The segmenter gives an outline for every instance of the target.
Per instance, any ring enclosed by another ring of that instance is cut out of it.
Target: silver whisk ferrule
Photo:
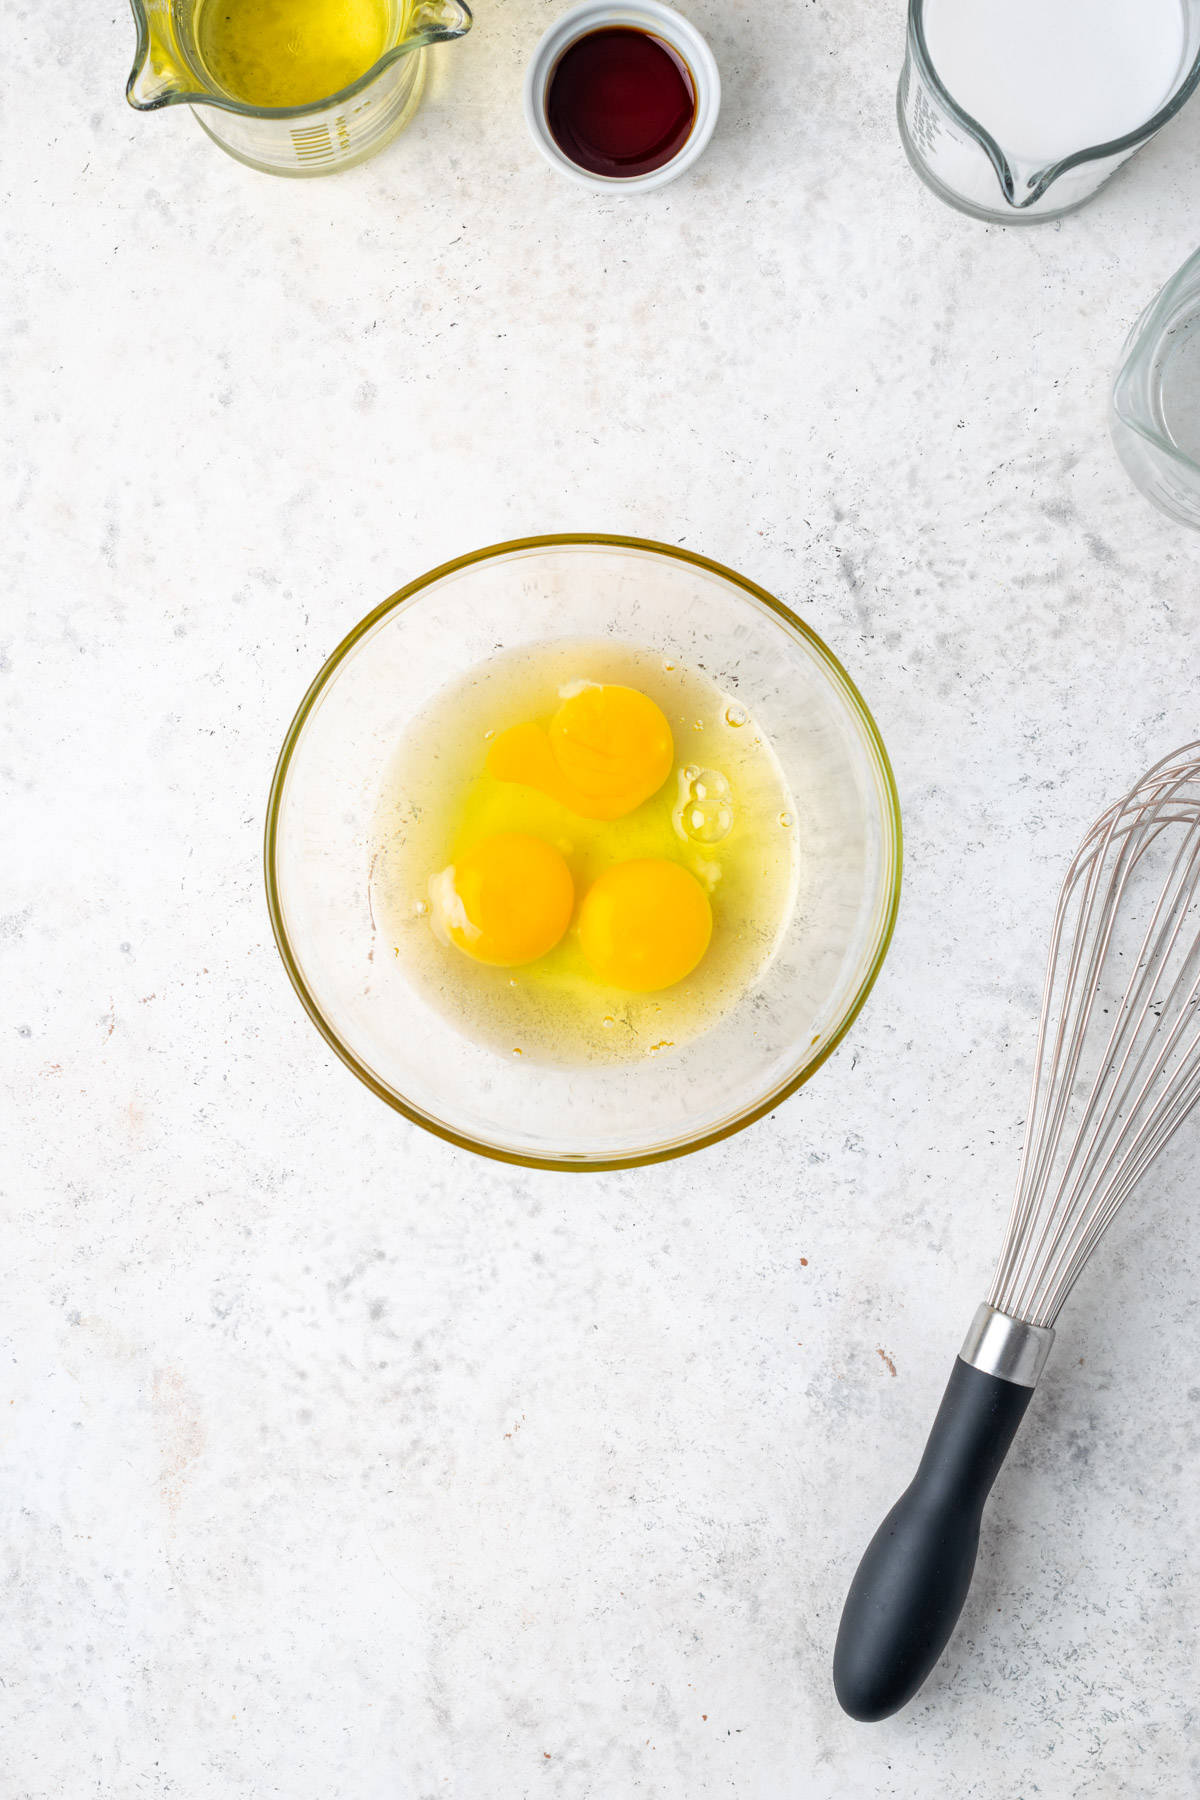
[[[1055,1338],[1053,1328],[1032,1325],[1004,1314],[986,1302],[978,1307],[959,1354],[961,1360],[982,1372],[1030,1389],[1036,1386]]]

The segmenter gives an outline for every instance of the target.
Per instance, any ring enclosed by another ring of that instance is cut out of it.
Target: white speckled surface
[[[272,182],[222,157],[185,112],[138,118],[121,99],[134,34],[120,6],[71,23],[19,0],[5,10],[3,675],[5,1200],[5,1624],[0,1649],[4,1800],[173,1795],[181,1800],[634,1800],[1181,1798],[1197,1792],[1196,1136],[1158,1169],[1064,1317],[1059,1347],[994,1499],[978,1581],[945,1663],[909,1712],[870,1729],[843,1719],[830,1693],[829,1654],[845,1585],[867,1536],[907,1475],[997,1247],[1011,1191],[1052,893],[1086,820],[1149,760],[1198,732],[1199,546],[1129,489],[1104,432],[1106,383],[1130,320],[1195,244],[1200,113],[1194,106],[1079,217],[1024,232],[988,229],[943,210],[902,162],[892,111],[903,29],[899,5],[694,6],[726,78],[723,123],[696,177],[631,205],[558,182],[524,138],[519,77],[552,3],[482,0],[474,36],[444,50],[418,123],[375,162],[327,183]],[[733,564],[798,607],[860,680],[894,758],[907,824],[906,894],[892,955],[859,1024],[810,1088],[742,1137],[679,1165],[586,1180],[519,1173],[461,1155],[395,1118],[335,1063],[297,1007],[271,944],[258,871],[262,813],[277,743],[310,676],[356,618],[403,581],[461,550],[530,531],[591,528],[675,539]]]

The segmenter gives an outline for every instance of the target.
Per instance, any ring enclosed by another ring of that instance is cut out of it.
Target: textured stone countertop
[[[910,174],[894,129],[902,8],[867,0],[774,8],[695,3],[727,84],[719,134],[693,177],[643,199],[595,197],[555,177],[527,142],[518,99],[523,62],[556,9],[548,0],[481,0],[474,35],[443,50],[415,126],[372,163],[327,182],[272,181],[222,156],[183,109],[143,118],[122,101],[134,31],[120,4],[66,18],[15,0],[5,9],[2,725],[5,1158],[3,1469],[6,1525],[0,1800],[435,1800],[930,1800],[1186,1800],[1200,1791],[1195,1670],[1200,1591],[1197,1137],[1169,1153],[1112,1234],[1063,1317],[1056,1353],[996,1492],[962,1629],[917,1703],[883,1726],[855,1726],[835,1707],[829,1659],[844,1589],[865,1540],[911,1470],[971,1310],[986,1289],[1012,1191],[1052,899],[1084,824],[1152,759],[1200,733],[1200,541],[1157,515],[1128,484],[1105,433],[1106,389],[1129,323],[1196,243],[1200,110],[1194,105],[1079,216],[1032,230],[990,229],[946,210]],[[283,729],[326,653],[387,592],[455,553],[520,534],[582,528],[675,540],[732,564],[796,608],[846,661],[893,755],[906,823],[905,895],[891,957],[851,1035],[808,1088],[742,1136],[673,1166],[588,1178],[517,1172],[452,1149],[395,1117],[337,1063],[299,1010],[270,939],[259,868],[264,801]]]

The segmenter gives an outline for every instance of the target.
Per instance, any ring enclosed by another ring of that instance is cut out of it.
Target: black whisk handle
[[[886,1718],[911,1700],[936,1664],[958,1620],[972,1579],[983,1507],[1034,1390],[973,1366],[959,1358],[956,1362],[915,1477],[875,1533],[857,1569],[844,1606],[834,1654],[834,1686],[840,1706],[853,1718],[867,1722]]]

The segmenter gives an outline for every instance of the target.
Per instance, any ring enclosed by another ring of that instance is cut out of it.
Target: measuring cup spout
[[[138,0],[130,0],[137,33],[137,45],[133,64],[126,86],[126,99],[136,110],[151,111],[185,97],[203,98],[188,91],[196,86],[179,47],[171,5],[160,0],[148,0],[145,6]]]
[[[1032,206],[1045,195],[1060,172],[1060,164],[1029,161],[1001,152],[998,157],[992,159],[1005,200],[1012,207],[1019,210]]]
[[[410,47],[459,38],[469,31],[473,23],[473,15],[465,0],[419,0],[410,18],[404,41]]]

